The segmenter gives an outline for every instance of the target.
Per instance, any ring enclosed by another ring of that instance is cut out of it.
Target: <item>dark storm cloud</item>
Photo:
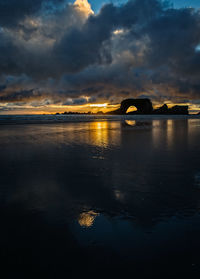
[[[68,72],[72,71],[73,72],[79,71],[93,64],[102,64],[111,63],[112,59],[111,51],[112,51],[109,41],[111,38],[113,31],[118,28],[136,29],[135,25],[142,24],[161,13],[163,7],[159,1],[151,0],[146,0],[140,1],[130,1],[125,5],[121,7],[116,7],[111,4],[104,6],[98,15],[89,17],[89,18],[82,28],[74,28],[65,34],[59,43],[55,45],[55,54],[62,65],[64,70]]]
[[[63,2],[63,0],[0,0],[0,26],[5,26],[14,27],[17,23],[21,21],[27,16],[29,16],[37,12],[45,5],[49,7],[51,7],[54,5],[59,4]]]
[[[6,85],[0,85],[0,92],[2,92],[5,88],[6,90]]]
[[[0,95],[0,102],[14,102],[29,101],[43,97],[39,91],[32,89],[30,90],[24,90],[13,92],[6,92],[6,94],[2,95]]]
[[[196,60],[196,65],[199,66],[199,53],[195,52],[195,48],[200,41],[200,14],[191,10],[187,9],[181,10],[170,10],[166,11],[164,15],[160,17],[153,19],[150,24],[147,25],[144,30],[148,35],[150,39],[149,50],[147,54],[149,64],[152,66],[157,67],[161,65],[167,64],[176,70],[188,73],[192,73],[200,70],[200,67],[194,67],[194,63]],[[183,62],[186,67],[183,67]]]
[[[126,96],[150,96],[156,99],[176,99],[180,98],[187,99],[199,98],[200,91],[200,52],[198,48],[200,41],[200,11],[192,9],[174,9],[166,2],[155,0],[140,0],[130,1],[121,6],[105,5],[97,15],[92,15],[87,18],[84,13],[78,10],[71,4],[67,4],[61,9],[55,8],[61,1],[51,1],[55,6],[51,13],[45,12],[44,5],[45,1],[13,1],[0,1],[0,10],[5,12],[0,24],[10,28],[0,30],[0,75],[4,77],[2,83],[5,87],[0,87],[0,102],[12,102],[45,97],[52,98],[56,103],[60,99],[64,103],[69,103],[68,98],[73,98],[79,102],[86,102],[84,96],[89,96],[95,100],[117,100]],[[19,13],[17,6],[10,23],[6,23],[11,15],[10,7],[18,4],[22,6]],[[5,83],[6,76],[13,76],[15,83],[9,81]],[[17,28],[11,26],[16,22],[20,23]],[[40,88],[37,91],[31,88]],[[30,3],[29,9],[26,2]],[[20,80],[21,75],[24,79]]]

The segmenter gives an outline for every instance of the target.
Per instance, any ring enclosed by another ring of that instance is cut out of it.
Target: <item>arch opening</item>
[[[138,110],[136,106],[129,106],[127,110],[126,109],[126,114],[135,114],[139,111]]]
[[[128,109],[133,106],[137,108],[137,112],[134,113],[141,114],[148,114],[152,113],[153,109],[151,101],[148,99],[126,99],[121,102],[121,105],[120,110],[121,114],[126,114]]]

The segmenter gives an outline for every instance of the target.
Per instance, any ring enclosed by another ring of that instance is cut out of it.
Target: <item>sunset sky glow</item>
[[[124,98],[150,98],[155,106],[163,103],[172,104],[189,104],[192,112],[200,111],[200,0],[175,0],[170,2],[157,0],[105,1],[94,0],[89,2],[85,0],[68,1],[64,0],[37,0],[33,1],[25,0],[0,0],[0,110],[0,114],[22,114],[51,113],[68,111],[89,112],[107,111],[116,108]]]

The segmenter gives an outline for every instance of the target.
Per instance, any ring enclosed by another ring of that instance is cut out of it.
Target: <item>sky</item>
[[[200,0],[171,0],[175,8],[192,7],[196,8],[200,8]],[[125,0],[102,0],[104,1],[98,0],[91,0],[90,2],[93,10],[97,12],[98,11],[99,11],[103,4],[110,3],[112,3],[116,5],[118,5],[128,2]]]
[[[200,0],[174,0],[173,3],[168,1],[152,0],[109,1],[83,0],[70,1],[64,0],[0,0],[0,114],[17,114],[50,113],[69,111],[75,111],[84,112],[113,110],[124,98],[150,98],[154,105],[166,104],[189,104],[192,111],[200,111]]]

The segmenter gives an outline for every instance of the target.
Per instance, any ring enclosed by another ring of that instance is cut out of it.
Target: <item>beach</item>
[[[134,278],[178,278],[186,274],[193,278],[200,273],[200,258],[199,254],[200,244],[199,236],[200,230],[200,117],[146,116],[83,116],[31,116],[25,118],[13,116],[0,117],[0,175],[1,179],[0,198],[0,213],[1,219],[0,242],[1,249],[0,256],[2,267],[7,277],[18,276],[29,278],[40,276],[47,278],[61,278],[78,275],[112,275],[123,274],[126,279],[129,273]]]

